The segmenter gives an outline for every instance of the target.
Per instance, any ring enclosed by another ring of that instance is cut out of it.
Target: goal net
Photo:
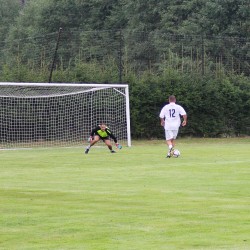
[[[0,148],[42,147],[55,146],[74,146],[87,144],[87,140],[92,129],[103,122],[110,128],[121,144],[131,146],[130,127],[129,98],[128,85],[122,84],[90,84],[38,83],[0,83]]]

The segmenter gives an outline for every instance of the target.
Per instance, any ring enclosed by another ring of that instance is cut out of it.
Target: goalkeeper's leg
[[[91,143],[86,147],[85,152],[85,154],[88,154],[89,151],[92,146],[100,140],[100,137],[99,136],[95,136],[93,140],[89,142]]]
[[[111,153],[115,153],[116,152],[112,149],[112,145],[110,139],[105,139],[104,141],[107,146],[109,149]]]

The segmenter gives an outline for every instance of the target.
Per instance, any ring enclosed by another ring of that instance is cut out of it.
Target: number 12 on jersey
[[[169,115],[171,119],[173,117],[174,119],[175,115],[175,109],[169,109]]]

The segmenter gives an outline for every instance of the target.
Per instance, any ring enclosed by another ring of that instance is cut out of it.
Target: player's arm
[[[106,131],[109,136],[113,139],[115,143],[117,143],[117,139],[113,133],[111,132],[109,128],[106,128]]]
[[[182,126],[186,126],[187,122],[187,114],[183,115],[182,114],[183,121],[182,122]]]
[[[164,128],[165,122],[164,118],[160,118],[161,127],[162,125]]]
[[[114,134],[108,129],[110,128],[107,128],[106,131],[109,136],[113,139],[115,143],[117,148],[120,149],[122,149],[122,145],[118,143],[118,141]]]
[[[90,134],[89,141],[92,141],[94,137],[95,134],[97,134],[97,131],[101,128],[98,126],[93,129],[92,130]]]
[[[90,135],[93,136],[96,134],[98,133],[96,132],[102,128],[99,126],[98,126],[96,127],[92,130]]]
[[[186,126],[187,122],[187,114],[183,107],[181,105],[180,108],[180,115],[182,116],[183,120],[181,124],[182,126]]]
[[[159,116],[160,118],[160,122],[161,126],[163,126],[164,128],[165,124],[165,116],[164,111],[165,113],[164,109],[165,110],[163,107],[162,109]]]

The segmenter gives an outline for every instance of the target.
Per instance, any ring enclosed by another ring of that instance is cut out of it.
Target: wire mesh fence
[[[90,63],[96,63],[101,67],[109,65],[116,71],[117,82],[122,82],[122,78],[127,72],[132,70],[135,74],[140,74],[146,71],[159,74],[163,73],[169,69],[173,69],[181,73],[191,73],[206,74],[211,73],[217,76],[221,74],[239,74],[250,75],[250,40],[238,37],[212,37],[169,34],[156,31],[150,32],[136,32],[132,30],[81,31],[77,30],[64,31],[60,30],[60,37],[58,37],[58,32],[47,34],[37,37],[30,37],[26,39],[15,40],[0,44],[0,70],[3,70],[4,66],[8,65],[13,68],[17,68],[24,65],[30,69],[41,70],[52,70],[56,68],[66,69],[70,69],[76,66],[79,62]]]

